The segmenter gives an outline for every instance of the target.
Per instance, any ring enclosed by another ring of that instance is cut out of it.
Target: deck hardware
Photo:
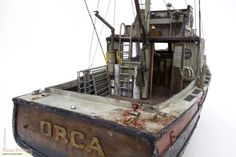
[[[73,110],[77,109],[77,107],[73,105],[73,106],[70,107],[71,110]]]
[[[133,111],[139,111],[143,110],[143,105],[139,103],[135,102],[132,104],[132,107]]]
[[[174,143],[176,140],[176,136],[174,130],[170,132],[170,137],[171,143]]]
[[[45,93],[45,92],[40,95],[43,97],[45,97],[51,95],[49,93]]]
[[[194,94],[198,94],[202,91],[200,89],[196,89],[192,92]]]
[[[28,124],[25,124],[24,123],[23,128],[27,129],[25,128],[28,128]]]
[[[188,95],[188,96],[183,99],[183,100],[191,102],[191,101],[196,97],[192,95]]]
[[[39,89],[34,91],[33,90],[32,95],[36,95],[44,93],[43,92],[43,90]]]

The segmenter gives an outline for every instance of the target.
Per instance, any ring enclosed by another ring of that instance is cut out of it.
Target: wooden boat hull
[[[32,151],[32,156],[43,157],[50,157],[54,156],[61,157],[72,157],[76,156],[85,157],[90,157],[94,156],[103,157],[157,157],[161,156],[168,157],[181,156],[193,132],[197,125],[200,115],[201,109],[207,93],[206,91],[199,100],[195,103],[172,123],[163,129],[157,134],[149,133],[135,128],[129,127],[95,117],[91,117],[86,115],[47,105],[18,98],[14,98],[13,127],[14,136],[17,143],[23,148]]]

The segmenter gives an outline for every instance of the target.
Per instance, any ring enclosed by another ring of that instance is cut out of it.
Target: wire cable
[[[97,31],[95,24],[93,20],[90,12],[87,4],[86,0],[84,0],[85,5],[88,13],[91,21],[96,35],[98,40],[98,42],[102,51],[103,56],[106,61],[106,59],[105,54],[103,48],[98,34]]]
[[[197,10],[196,4],[196,0],[194,0],[194,18],[195,16],[194,21],[194,22],[195,27],[194,25],[195,29],[196,33],[195,31],[196,35],[197,33],[196,29],[197,31],[197,12],[196,8]]]
[[[91,66],[89,67],[93,67],[93,65],[95,58],[98,47],[98,42],[95,49],[95,52],[93,56],[93,61],[92,59]],[[104,19],[105,17],[105,20],[108,14],[109,8],[110,8],[111,0],[110,0],[108,4],[107,10],[106,11]],[[103,31],[104,25],[104,24],[103,22],[99,35],[99,39],[101,36]]]
[[[186,6],[188,6],[187,0],[185,0]]]
[[[165,0],[163,0],[164,3],[166,8],[167,8],[167,4]]]
[[[116,15],[116,0],[114,0],[114,7],[113,20],[113,27],[115,27]]]
[[[91,37],[90,46],[89,50],[89,54],[88,67],[88,68],[92,67],[90,65],[91,61],[91,57],[93,44],[92,45],[93,42],[95,30],[93,29]],[[97,11],[99,8],[100,0],[98,0],[97,7]],[[96,24],[96,19],[97,19],[95,16],[94,21],[95,26]]]
[[[135,11],[133,1],[131,1],[132,8],[134,17],[135,19]]]

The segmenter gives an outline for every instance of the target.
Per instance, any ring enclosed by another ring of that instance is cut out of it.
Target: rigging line
[[[165,0],[163,0],[163,1],[165,5],[166,8],[167,4]]]
[[[200,39],[199,44],[198,55],[197,63],[197,67],[198,71],[197,69],[198,75],[196,75],[200,77],[202,71],[201,67],[201,63],[200,59],[201,55],[200,53],[201,49],[201,44],[202,40],[201,39],[202,39],[201,32],[201,2],[202,1],[198,0],[199,18],[198,16],[199,20],[199,41]]]
[[[204,30],[203,26],[204,26],[203,22],[201,22],[202,35],[203,40],[204,38]]]
[[[163,0],[163,1],[166,7],[166,3],[167,4],[165,0]]]
[[[132,9],[134,17],[135,19],[135,11],[133,1],[131,1]]]
[[[93,42],[95,30],[93,29],[91,37],[90,46],[89,51],[89,55],[88,68],[90,68],[91,58],[92,53],[92,49],[93,43],[92,45]],[[98,9],[100,4],[100,0],[98,0],[97,7],[97,11]],[[94,23],[95,25],[97,21],[95,20],[97,19],[95,16],[94,21]]]
[[[106,61],[106,59],[105,54],[103,49],[102,46],[101,42],[99,38],[95,24],[93,20],[90,12],[87,4],[86,0],[84,0],[84,2],[86,6],[87,11],[89,15],[91,21],[94,28],[94,30],[98,40],[98,42],[102,51],[103,56]]]
[[[115,27],[116,13],[116,0],[114,0],[114,7],[113,20],[113,27]]]
[[[165,0],[163,0],[163,1],[165,5],[166,9],[168,9],[167,4]]]
[[[98,47],[98,42],[95,49],[95,52],[93,56],[93,60],[92,60],[90,68],[91,66],[92,68],[94,61],[95,57]],[[109,8],[110,8],[111,0],[109,0],[108,6],[106,12],[104,19],[105,17],[105,20],[108,14]],[[104,26],[104,22],[102,25],[102,27],[99,34],[99,38],[100,38],[103,31]]]
[[[196,4],[196,0],[194,0],[194,18],[195,16],[194,21],[194,22],[195,27],[194,25],[195,29],[196,32],[195,32],[197,35],[197,20],[196,22],[197,18],[197,12],[196,7],[197,9]]]
[[[144,9],[143,3],[144,4],[142,1],[143,0],[140,0],[140,7],[141,5],[140,9]]]
[[[201,32],[202,34],[201,27],[201,21],[202,23],[201,16],[201,0],[198,0],[199,4],[199,35],[201,39]]]
[[[90,46],[89,51],[89,55],[88,68],[90,68],[90,64],[91,60],[90,61],[91,57],[92,49],[92,45],[94,34],[94,29],[93,29],[91,37]]]
[[[187,0],[185,0],[186,6],[188,6]]]

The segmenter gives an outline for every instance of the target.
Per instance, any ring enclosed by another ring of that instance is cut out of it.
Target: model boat
[[[71,81],[58,85],[35,91],[25,95],[14,98],[13,131],[16,142],[23,148],[32,151],[32,156],[45,157],[167,157],[181,156],[198,122],[200,114],[208,89],[211,77],[204,53],[204,40],[201,36],[201,31],[197,34],[193,26],[193,9],[190,5],[184,9],[174,9],[169,3],[166,10],[150,11],[150,0],[146,1],[142,10],[139,0],[135,0],[136,17],[130,25],[120,24],[119,34],[115,34],[115,30],[98,12],[94,13],[112,32],[110,36],[106,38],[107,44],[106,65],[78,71],[78,77]]]

